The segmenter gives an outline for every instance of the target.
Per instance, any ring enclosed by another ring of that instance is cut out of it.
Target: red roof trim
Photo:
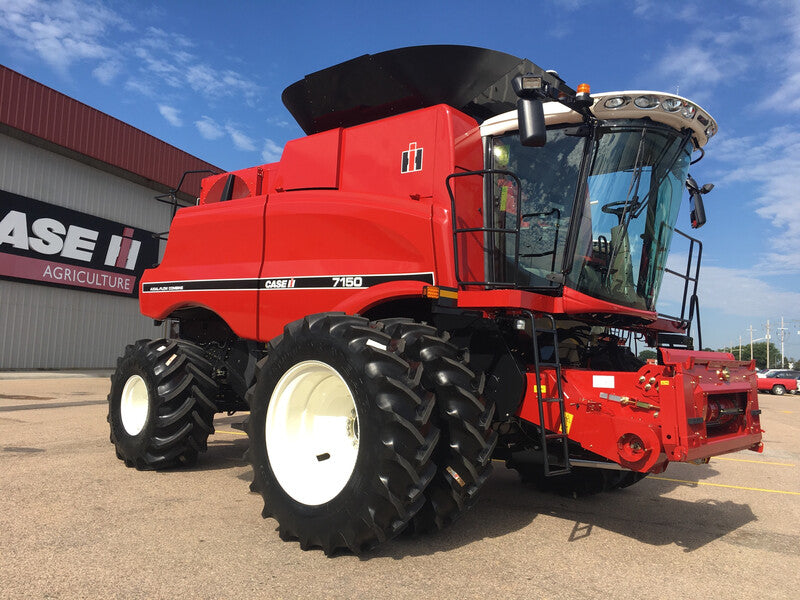
[[[185,171],[208,169],[219,173],[223,170],[132,126],[24,76],[0,64],[0,123],[77,153],[170,188],[176,185]],[[188,178],[183,189],[193,196],[200,196],[200,177]]]

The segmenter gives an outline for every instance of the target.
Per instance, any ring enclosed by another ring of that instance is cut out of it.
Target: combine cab
[[[676,462],[707,462],[712,455],[762,447],[754,365],[727,354],[695,351],[689,328],[699,320],[696,290],[701,246],[675,227],[685,189],[690,193],[692,226],[706,222],[701,198],[712,186],[699,187],[687,173],[693,157],[716,132],[716,123],[700,106],[674,95],[639,90],[590,95],[587,85],[572,91],[558,76],[520,58],[472,47],[427,45],[365,56],[311,75],[284,90],[284,102],[308,135],[286,145],[280,162],[205,178],[198,205],[176,212],[162,263],[143,277],[140,302],[143,314],[170,323],[171,339],[136,342],[120,358],[109,397],[111,439],[126,465],[149,470],[192,463],[205,448],[215,412],[246,411],[254,484],[265,500],[264,515],[278,519],[281,536],[330,553],[345,548],[358,553],[410,527],[419,532],[446,527],[473,504],[496,459],[503,459],[526,479],[564,494],[588,494],[627,486]],[[681,315],[659,315],[656,302],[665,272],[685,281]],[[674,234],[690,239],[689,265],[680,274],[665,267]],[[658,364],[645,364],[629,350],[634,338],[658,350]]]

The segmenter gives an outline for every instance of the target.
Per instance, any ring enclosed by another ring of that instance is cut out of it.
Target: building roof
[[[209,170],[217,173],[225,171],[128,124],[0,65],[0,131],[25,140],[152,188],[157,191],[164,192],[176,186],[184,172],[195,170]],[[200,196],[200,178],[208,174],[186,178],[182,191],[188,192],[183,198]]]

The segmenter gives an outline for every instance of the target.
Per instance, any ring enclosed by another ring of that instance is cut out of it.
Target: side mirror
[[[521,145],[529,147],[540,147],[546,144],[546,130],[542,99],[547,97],[549,85],[542,76],[530,74],[515,76],[512,81],[512,86],[518,98],[517,105],[520,140]]]
[[[519,98],[517,102],[518,119],[520,140],[521,145],[528,147],[540,147],[545,145],[546,141],[546,130],[542,100],[534,99]]]
[[[690,205],[691,211],[690,213],[691,227],[695,229],[699,228],[706,223],[706,217],[702,197],[699,191],[691,192]]]
[[[699,187],[695,180],[689,175],[687,175],[686,183],[686,187],[690,194],[690,214],[691,228],[696,229],[702,227],[706,222],[706,216],[702,196],[708,193],[714,188],[714,184],[709,183]]]

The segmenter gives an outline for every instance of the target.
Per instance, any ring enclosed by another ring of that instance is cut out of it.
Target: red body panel
[[[161,264],[155,269],[145,271],[140,296],[140,308],[142,313],[155,319],[167,318],[177,308],[202,307],[221,315],[236,334],[244,338],[255,339],[257,334],[256,318],[257,312],[257,297],[253,290],[220,289],[212,285],[206,290],[193,291],[185,289],[174,291],[145,291],[150,285],[154,287],[161,283],[219,280],[235,281],[257,278],[262,267],[265,196],[180,209],[173,221],[165,254]]]
[[[390,197],[367,197],[361,194],[311,191],[272,195],[267,205],[265,257],[261,278],[311,277],[324,274],[341,277],[366,275],[434,273],[434,267],[430,220],[430,205],[424,202]],[[407,284],[398,288],[397,282],[386,283],[364,289],[356,282],[343,281],[339,289],[307,289],[293,288],[262,289],[259,293],[259,328],[258,339],[267,340],[281,333],[285,324],[309,314],[350,307],[349,312],[361,312],[381,299],[407,295],[421,296],[423,283],[409,275]]]
[[[563,296],[551,296],[513,289],[481,290],[476,289],[463,291],[459,293],[458,305],[463,308],[488,308],[525,309],[554,314],[569,314],[574,315],[591,313],[622,314],[638,317],[644,321],[656,322],[657,316],[655,312],[644,311],[611,303],[585,295],[568,287],[563,287]]]
[[[336,189],[339,184],[341,155],[342,129],[335,129],[325,132],[288,142],[284,149],[281,162],[278,164],[272,186],[277,191],[289,191],[303,189]],[[308,167],[313,164],[313,168]]]
[[[205,179],[200,206],[179,210],[172,224],[165,258],[157,268],[146,271],[142,280],[141,311],[155,319],[164,319],[179,308],[204,307],[222,317],[239,337],[266,341],[281,333],[285,324],[311,313],[334,310],[359,313],[384,300],[421,295],[425,284],[455,285],[450,203],[444,179],[458,167],[473,169],[482,168],[482,149],[476,121],[446,106],[437,106],[350,128],[331,130],[288,143],[280,163],[235,171],[232,201],[218,202],[229,173]],[[238,199],[241,194],[255,194],[258,189],[265,195]],[[311,278],[328,278],[317,287]],[[235,280],[243,280],[244,289],[237,289]]]

